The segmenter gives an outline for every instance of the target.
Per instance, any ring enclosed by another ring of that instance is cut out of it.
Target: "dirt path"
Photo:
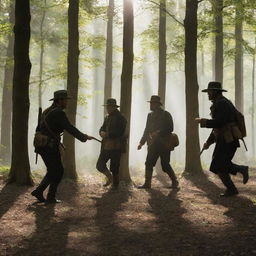
[[[252,256],[256,254],[256,178],[252,178],[248,185],[242,185],[240,177],[235,180],[241,193],[239,196],[227,199],[219,198],[218,194],[222,191],[221,186],[212,176],[209,180],[205,177],[195,181],[181,178],[181,191],[173,191],[164,187],[155,179],[152,190],[144,191],[133,188],[128,190],[124,189],[118,192],[109,192],[101,186],[101,179],[87,176],[85,181],[81,181],[77,186],[69,183],[62,184],[59,194],[64,203],[53,206],[46,206],[42,204],[31,204],[34,202],[30,195],[31,188],[18,187],[14,185],[5,187],[2,181],[0,188],[0,255],[112,255],[163,255],[184,256],[219,255],[223,256],[240,255]]]

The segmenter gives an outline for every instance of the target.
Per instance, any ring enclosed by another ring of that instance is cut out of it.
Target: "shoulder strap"
[[[42,120],[43,119],[42,121],[45,125],[48,131],[51,135],[52,137],[58,141],[60,141],[59,137],[52,131],[46,120],[46,119],[49,115],[49,114],[53,112],[56,108],[54,108],[51,110],[44,116],[43,116]]]

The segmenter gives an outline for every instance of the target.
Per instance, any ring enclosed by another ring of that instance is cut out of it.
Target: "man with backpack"
[[[163,109],[160,97],[154,94],[149,101],[151,111],[148,115],[145,129],[142,137],[138,146],[139,151],[147,141],[148,148],[148,152],[145,164],[145,184],[139,187],[141,189],[147,189],[151,188],[151,184],[153,169],[159,157],[160,157],[161,161],[161,165],[164,172],[168,175],[172,182],[171,188],[178,189],[179,185],[177,178],[173,169],[170,164],[170,157],[171,151],[175,146],[170,145],[172,144],[170,139],[173,131],[173,120],[171,114]]]
[[[207,89],[206,89],[201,92],[207,92],[209,100],[212,101],[211,112],[212,119],[196,118],[196,122],[199,123],[202,128],[211,128],[213,129],[209,137],[203,147],[203,151],[209,148],[211,144],[216,143],[210,168],[210,171],[217,174],[227,189],[221,196],[227,197],[237,195],[238,191],[233,182],[229,174],[235,175],[239,173],[243,175],[243,183],[246,184],[249,178],[248,171],[248,166],[235,165],[232,161],[238,147],[240,147],[239,143],[239,139],[242,139],[241,130],[242,130],[239,118],[240,113],[228,99],[224,97],[222,93],[227,91],[222,88],[221,82],[210,82]]]
[[[67,106],[68,99],[70,99],[67,94],[67,90],[59,90],[54,93],[54,98],[49,101],[53,101],[53,104],[43,112],[41,119],[38,124],[34,141],[35,151],[37,153],[41,156],[47,168],[47,172],[45,176],[41,182],[35,190],[31,194],[35,197],[41,202],[52,203],[58,203],[61,201],[55,198],[58,186],[62,178],[64,171],[61,158],[60,147],[64,147],[61,143],[61,134],[66,131],[73,136],[82,142],[93,139],[92,137],[85,134],[80,131],[70,123],[64,111]],[[46,200],[44,197],[43,193],[49,185],[49,189]]]

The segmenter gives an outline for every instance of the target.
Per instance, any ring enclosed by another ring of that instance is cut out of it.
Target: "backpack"
[[[246,128],[245,119],[243,114],[235,108],[235,120],[236,118],[235,122],[237,126],[239,134],[238,140],[239,139],[241,139],[243,143],[246,150],[247,152],[248,150],[246,144],[244,140],[244,139],[247,135]]]
[[[246,137],[247,135],[245,121],[244,115],[239,111],[236,108],[236,123],[241,133],[241,137],[242,137],[241,139]]]

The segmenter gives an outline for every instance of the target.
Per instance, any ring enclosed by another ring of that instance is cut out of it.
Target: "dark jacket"
[[[173,119],[171,115],[168,111],[163,110],[162,108],[158,108],[158,109],[148,114],[146,125],[143,136],[142,137],[140,141],[140,144],[144,145],[146,141],[149,145],[151,142],[150,134],[154,132],[159,132],[158,135],[159,137],[163,137],[173,132]]]
[[[229,124],[237,122],[236,121],[236,109],[232,103],[232,102],[223,96],[219,96],[213,103],[211,107],[211,113],[212,119],[208,119],[203,122],[200,127],[213,128],[213,130],[209,137],[207,141],[208,145],[218,141],[224,141],[224,136],[223,129],[224,131],[226,126],[227,128]],[[234,139],[235,143],[239,146],[239,143],[237,139]]]
[[[66,131],[82,142],[86,142],[88,136],[80,131],[70,123],[67,117],[65,112],[59,107],[54,104],[44,111],[42,115],[40,127],[37,127],[37,131],[39,130],[44,134],[48,136],[53,139],[57,139],[60,141],[61,134],[65,131]],[[49,130],[47,127],[47,125],[49,126],[50,130],[54,133],[55,137],[53,135]],[[45,119],[46,123],[44,121]]]
[[[103,132],[102,131],[107,133],[107,137],[103,139],[103,149],[111,150],[120,149],[121,149],[124,137],[125,137],[125,133],[127,122],[125,118],[120,112],[119,110],[115,110],[115,111],[108,115],[106,117],[102,126],[99,131],[99,132]]]

